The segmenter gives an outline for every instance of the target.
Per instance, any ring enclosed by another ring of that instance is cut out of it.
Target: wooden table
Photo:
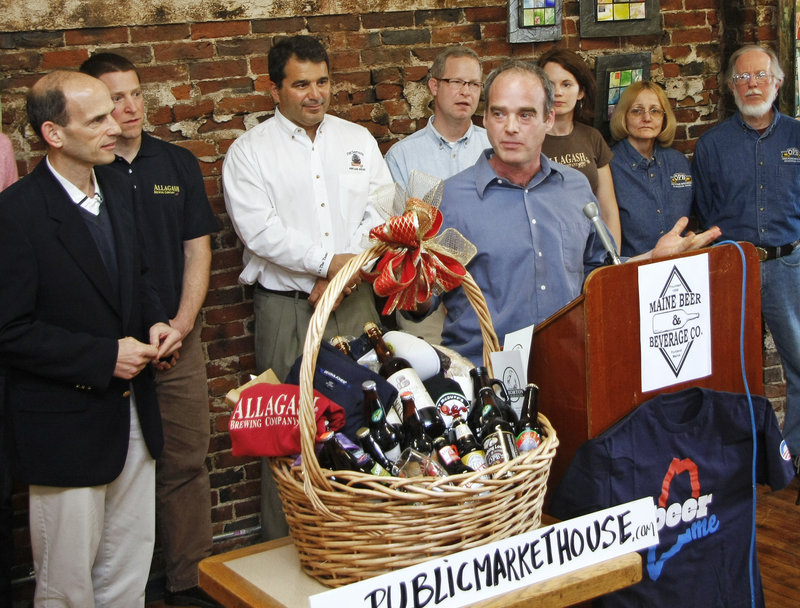
[[[310,596],[330,589],[301,571],[298,555],[290,538],[286,537],[206,558],[199,565],[200,587],[227,608],[307,608]],[[642,579],[642,563],[638,553],[632,553],[531,585],[494,598],[473,604],[473,608],[560,608],[600,596],[634,584]]]

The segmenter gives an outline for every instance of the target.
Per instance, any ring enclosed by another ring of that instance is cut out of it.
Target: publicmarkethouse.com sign
[[[331,608],[345,606],[353,608],[458,608],[592,565],[630,552],[639,551],[658,544],[655,506],[652,498],[648,497],[526,533],[409,567],[315,595],[309,598],[311,608]]]

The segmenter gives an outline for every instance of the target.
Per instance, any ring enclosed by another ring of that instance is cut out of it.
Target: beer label
[[[479,450],[475,450],[465,455],[463,455],[461,459],[464,464],[475,471],[480,471],[487,468],[484,451]]]
[[[535,450],[541,444],[541,437],[537,431],[530,429],[526,429],[519,434],[516,439],[516,444],[519,452],[522,453]]]
[[[391,476],[391,474],[379,464],[376,461],[374,465],[370,471],[372,475],[381,476]]]
[[[396,372],[387,378],[388,382],[397,389],[398,393],[402,393],[408,391],[413,394],[416,408],[419,409],[428,407],[432,408],[436,407],[420,378],[412,368],[406,368]],[[399,399],[395,403],[395,407],[398,407],[397,414],[402,421],[402,406]]]
[[[445,426],[449,428],[456,417],[466,418],[470,407],[470,403],[463,394],[455,392],[445,392],[437,400],[435,404],[445,424]]]
[[[496,431],[485,437],[483,441],[483,445],[486,456],[486,462],[487,466],[491,466],[495,464],[509,461],[515,457],[515,444],[513,436],[509,433],[505,431]]]

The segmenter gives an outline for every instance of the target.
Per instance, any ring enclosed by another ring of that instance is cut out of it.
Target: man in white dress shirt
[[[383,222],[375,203],[376,190],[393,182],[375,140],[366,128],[327,114],[331,95],[328,55],[320,42],[313,37],[300,35],[279,40],[269,52],[268,61],[272,95],[278,104],[274,116],[241,135],[228,150],[223,166],[223,185],[227,211],[244,248],[241,283],[255,285],[254,295],[256,364],[259,372],[270,368],[283,380],[302,350],[310,317],[328,283],[351,257],[363,251],[368,230]],[[371,286],[354,278],[329,320],[325,335],[360,335],[365,321],[379,321]],[[266,538],[284,535],[286,529],[276,504],[269,508],[268,469],[263,467],[262,521]]]

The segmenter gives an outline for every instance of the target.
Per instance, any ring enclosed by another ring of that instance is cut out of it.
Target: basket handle
[[[317,511],[333,519],[342,520],[343,518],[334,514],[325,506],[318,493],[318,489],[333,491],[329,481],[323,474],[315,455],[316,418],[313,407],[313,377],[322,337],[334,304],[339,295],[352,278],[360,269],[378,258],[391,248],[387,243],[379,243],[351,258],[333,278],[320,298],[310,321],[303,349],[303,356],[300,369],[300,402],[299,423],[304,491]],[[466,271],[462,286],[466,295],[477,314],[483,339],[483,359],[492,374],[489,354],[500,349],[485,299],[470,273]]]

